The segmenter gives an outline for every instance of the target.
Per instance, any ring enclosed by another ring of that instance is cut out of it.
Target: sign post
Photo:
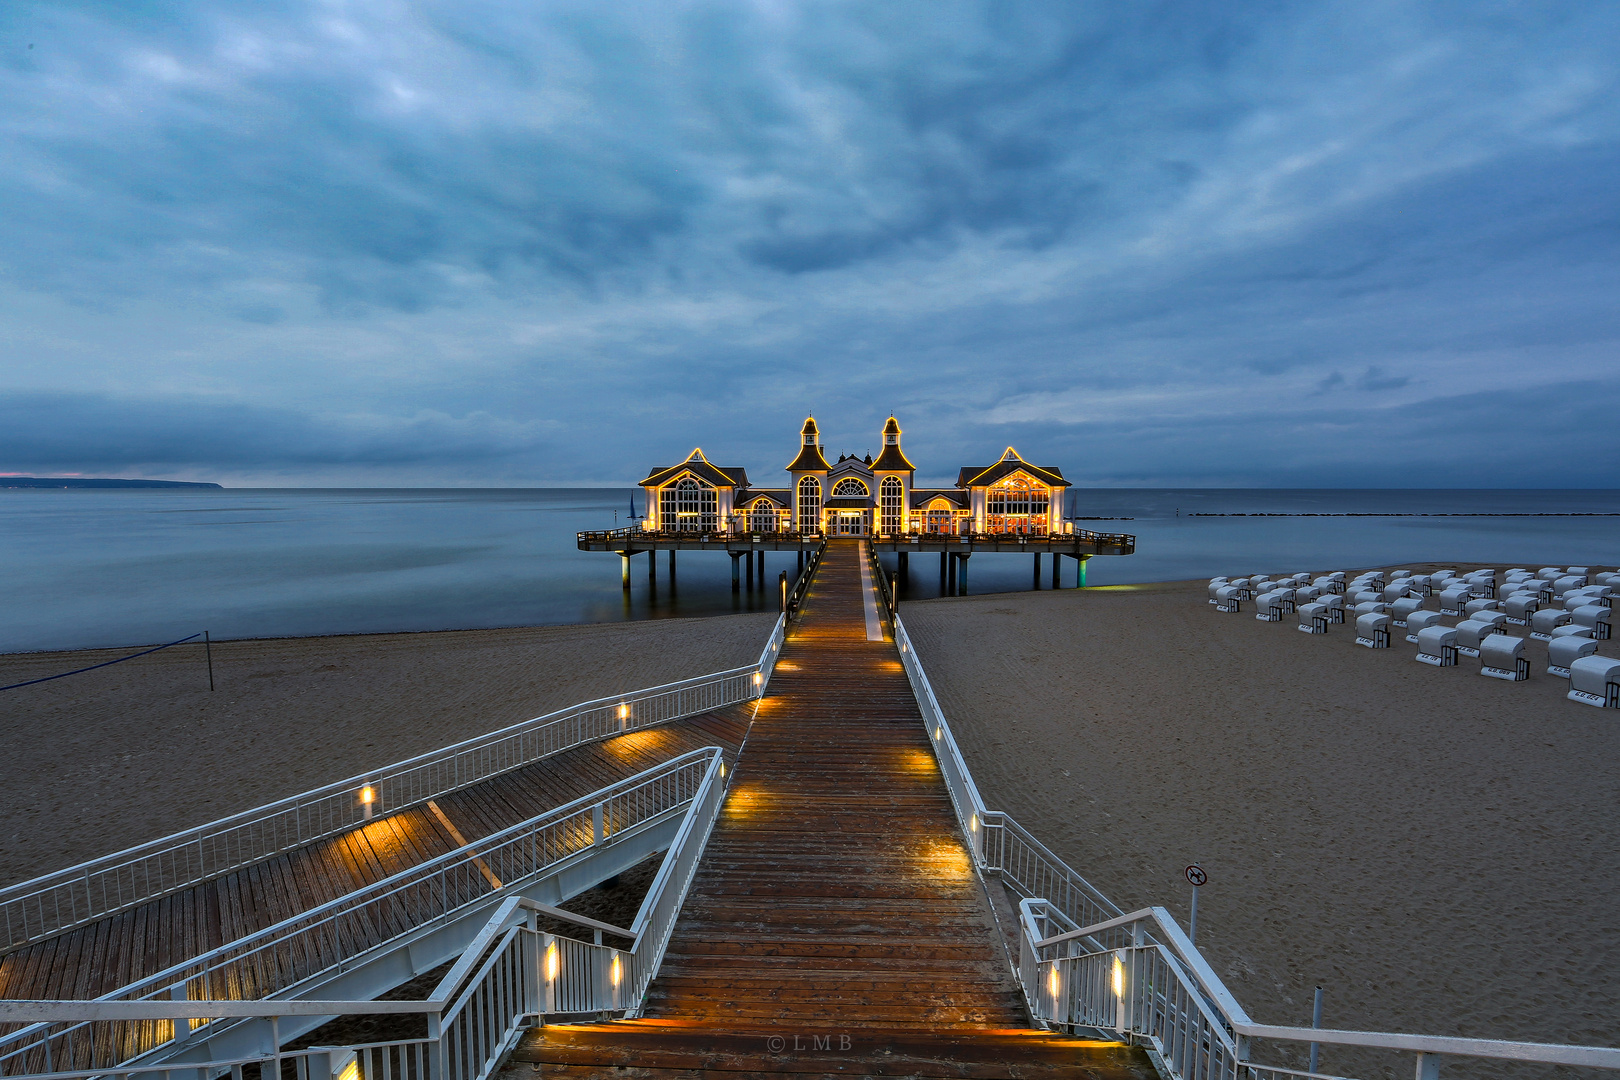
[[[1196,947],[1197,917],[1199,888],[1207,882],[1208,878],[1207,873],[1196,863],[1188,866],[1185,871],[1185,875],[1192,887],[1191,909],[1189,925],[1189,941]]]

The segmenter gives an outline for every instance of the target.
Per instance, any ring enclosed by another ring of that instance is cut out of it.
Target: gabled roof
[[[960,509],[967,509],[968,494],[964,489],[914,489],[909,492],[909,505],[911,509],[918,510],[923,509],[936,498],[944,498]]]
[[[1050,486],[1059,487],[1070,487],[1058,469],[1050,469],[1032,465],[1022,459],[1014,448],[1009,446],[995,464],[983,468],[965,467],[959,471],[957,486],[961,488],[988,486],[1021,469],[1032,477]]]
[[[746,469],[733,467],[724,468],[712,465],[706,458],[700,448],[695,448],[686,460],[677,465],[656,470],[641,482],[640,486],[662,486],[674,479],[683,471],[688,471],[700,479],[717,487],[747,487]]]
[[[864,463],[860,458],[852,456],[831,466],[829,479],[853,474],[868,480],[872,477],[872,467]]]
[[[739,507],[749,507],[761,499],[768,500],[779,508],[792,509],[792,489],[751,489],[737,493],[734,504]]]

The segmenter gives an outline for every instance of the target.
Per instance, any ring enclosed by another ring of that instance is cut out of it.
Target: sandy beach
[[[216,690],[210,693],[202,646],[185,645],[95,671],[6,692],[0,698],[0,791],[0,882],[14,883],[590,699],[748,664],[756,660],[776,615],[753,615],[540,628],[232,641],[212,645]],[[129,654],[124,650],[0,655],[0,686],[45,676]]]
[[[1202,581],[904,602],[901,610],[988,804],[1010,813],[1127,910],[1158,903],[1186,922],[1185,864],[1198,861],[1211,876],[1201,898],[1199,944],[1258,1022],[1308,1024],[1312,986],[1327,987],[1326,1026],[1620,1045],[1620,857],[1620,747],[1614,714],[1564,700],[1565,681],[1544,675],[1544,647],[1531,643],[1532,680],[1512,685],[1478,677],[1476,660],[1445,670],[1416,664],[1405,641],[1382,653],[1355,647],[1349,626],[1318,637],[1211,608]],[[208,693],[200,649],[180,649],[8,695],[0,729],[9,750],[0,876],[15,881],[585,699],[751,662],[768,632],[771,615],[575,627],[229,642],[214,647],[218,692]],[[0,680],[9,683],[119,654],[71,653],[0,656]],[[1326,1049],[1323,1069],[1356,1075],[1407,1075],[1410,1060]],[[1501,1067],[1468,1062],[1465,1075],[1504,1076]]]
[[[1255,620],[1250,603],[1236,616],[1216,613],[1199,582],[942,599],[901,605],[904,619],[988,805],[1008,812],[1125,909],[1163,904],[1186,925],[1189,890],[1182,870],[1196,860],[1210,875],[1200,899],[1198,944],[1257,1022],[1309,1025],[1313,985],[1326,986],[1324,1026],[1620,1046],[1620,750],[1615,713],[1564,700],[1565,681],[1545,675],[1545,648],[1531,642],[1532,680],[1514,685],[1480,677],[1476,660],[1445,670],[1418,664],[1403,639],[1387,652],[1355,647],[1352,627],[1332,626],[1326,638]],[[1325,1047],[1322,1069],[1342,1074],[1374,1061]],[[1456,1062],[1463,1075],[1497,1075],[1487,1062]],[[1410,1056],[1374,1059],[1409,1076]]]

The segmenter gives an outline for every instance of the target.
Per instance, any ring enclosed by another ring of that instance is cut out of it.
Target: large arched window
[[[988,490],[986,511],[986,527],[991,533],[1044,533],[1048,531],[1049,491],[1045,487],[1034,484],[1022,475],[1016,475],[1000,482]]]
[[[660,494],[660,517],[663,530],[714,532],[718,527],[718,506],[717,493],[713,486],[687,475],[672,486],[663,488]]]
[[[821,529],[821,484],[815,477],[805,476],[798,482],[797,510],[798,531],[802,533],[819,533]]]
[[[870,492],[864,483],[854,478],[846,478],[839,481],[833,491],[833,497],[845,497],[870,498]]]
[[[900,532],[902,527],[903,486],[899,478],[890,475],[881,482],[880,491],[881,532],[890,534]]]

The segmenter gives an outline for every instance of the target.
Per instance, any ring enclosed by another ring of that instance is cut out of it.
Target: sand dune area
[[[1294,619],[1262,624],[1248,603],[1238,615],[1216,613],[1201,581],[904,602],[900,611],[988,806],[1009,813],[1126,910],[1163,904],[1185,925],[1190,891],[1183,868],[1197,861],[1210,876],[1200,898],[1198,944],[1257,1022],[1309,1025],[1313,986],[1326,987],[1324,1026],[1620,1046],[1620,714],[1565,700],[1566,680],[1545,674],[1545,647],[1531,642],[1532,679],[1515,685],[1479,676],[1477,659],[1443,670],[1420,664],[1401,630],[1387,652],[1356,647],[1353,626],[1332,626],[1326,637],[1299,633]],[[1376,1069],[1372,1060],[1327,1048],[1324,1070]],[[1494,1065],[1470,1061],[1463,1075],[1496,1074]]]

